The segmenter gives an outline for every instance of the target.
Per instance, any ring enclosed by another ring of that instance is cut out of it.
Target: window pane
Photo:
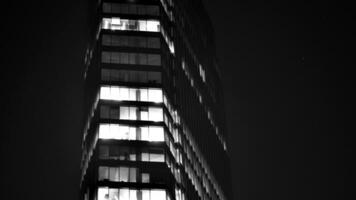
[[[152,20],[147,20],[147,31],[152,32],[159,32],[160,30],[160,23],[158,21]]]
[[[108,179],[109,175],[109,172],[108,167],[106,167],[100,166],[99,169],[99,173],[98,177],[99,181]]]
[[[100,98],[103,99],[110,99],[110,87],[106,86],[102,86],[100,90]]]
[[[149,110],[149,120],[152,121],[163,121],[163,112],[162,108],[158,108],[150,107]]]
[[[121,107],[120,108],[120,119],[127,119],[125,120],[129,119],[129,107],[123,106]]]
[[[165,190],[153,189],[151,191],[151,200],[166,200],[166,194]]]
[[[119,173],[118,168],[112,167],[110,169],[110,176],[109,180],[111,181],[115,181],[115,182],[119,181]]]
[[[99,138],[102,139],[110,139],[111,135],[110,134],[110,126],[107,124],[100,124],[99,129]]]
[[[141,131],[141,140],[145,141],[149,141],[149,128],[147,127],[140,127]]]
[[[137,99],[137,95],[136,92],[137,94],[137,89],[133,88],[132,88],[130,89],[129,90],[129,100],[134,101],[138,100]]]
[[[122,100],[129,100],[129,89],[124,87],[120,87],[119,99]]]
[[[109,191],[108,187],[99,187],[98,190],[98,200],[108,200],[109,198]]]
[[[152,54],[148,54],[148,59],[147,64],[149,65],[160,66],[161,64],[161,59],[160,55]]]
[[[140,120],[149,120],[148,111],[148,109],[141,108],[140,113]]]
[[[148,63],[147,58],[147,54],[141,54],[143,53],[137,55],[139,55],[139,60],[138,64],[143,65],[147,65]]]
[[[118,191],[118,189],[110,188],[109,191],[109,200],[118,200],[119,196]]]
[[[148,78],[150,82],[161,83],[161,76],[160,72],[149,72],[148,74]]]
[[[118,139],[122,139],[126,140],[129,139],[129,126],[121,125],[120,124],[119,130],[119,134]]]
[[[164,154],[152,153],[150,153],[150,161],[153,162],[164,162]]]
[[[101,72],[101,79],[104,80],[110,80],[110,71],[112,70],[106,69],[102,69]]]
[[[129,181],[132,182],[136,182],[136,177],[137,169],[135,168],[130,168],[130,177]]]
[[[133,189],[130,189],[130,200],[137,200],[137,190]]]
[[[111,53],[109,52],[102,52],[102,62],[105,63],[110,63],[110,61]]]
[[[103,106],[100,106],[100,117],[104,119],[106,119],[110,118],[110,114],[109,116],[110,111],[110,107],[105,105],[101,105]]]
[[[120,54],[122,53],[116,52],[111,52],[110,63],[120,63]]]
[[[149,97],[148,101],[152,102],[156,102],[158,103],[162,102],[163,97],[162,96],[162,90],[160,89],[149,89],[148,92],[148,99]]]
[[[152,38],[148,38],[148,47],[151,48],[160,48],[160,39],[158,38],[154,38],[150,37]]]
[[[150,191],[148,190],[143,190],[141,191],[142,195],[142,200],[150,200]]]
[[[120,62],[117,62],[123,64],[128,64],[129,62],[129,57],[128,53],[120,53]]]
[[[110,99],[113,100],[120,100],[120,95],[119,90],[120,92],[119,87],[112,86],[110,90]]]
[[[163,127],[155,126],[150,126],[149,131],[149,141],[164,141],[164,132]]]
[[[106,146],[99,146],[99,158],[108,158],[109,154],[109,147],[105,145]]]
[[[129,168],[127,167],[121,167],[119,168],[120,170],[120,177],[119,181],[122,182],[128,182],[129,178]]]
[[[129,130],[129,138],[127,139],[132,140],[136,140],[136,127],[130,127]]]
[[[149,154],[144,152],[142,152],[141,157],[141,161],[149,161]]]
[[[148,89],[140,89],[140,101],[148,101]]]
[[[147,173],[142,173],[141,176],[141,182],[144,183],[149,183],[150,181],[150,175]]]
[[[120,199],[118,200],[129,200],[129,189],[127,188],[124,188],[120,189],[120,194],[119,192],[120,196]]]
[[[142,31],[150,31],[148,30],[147,29],[147,21],[145,20],[138,20],[139,26],[139,30]]]

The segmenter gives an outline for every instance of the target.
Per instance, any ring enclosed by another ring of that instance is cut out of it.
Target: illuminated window
[[[139,88],[141,89],[135,88],[130,88],[118,86],[101,86],[100,93],[100,99],[109,100],[116,100],[120,101],[124,100],[133,101],[145,101],[159,103],[163,102],[163,96],[162,89],[158,88]]]
[[[122,188],[120,189],[119,190],[119,199],[117,200],[129,200],[129,189],[127,188]]]
[[[150,107],[148,112],[149,114],[149,120],[152,121],[163,121],[163,110],[162,108],[158,108]]]
[[[155,126],[150,126],[149,129],[149,141],[164,141],[164,132],[163,127]]]
[[[131,168],[123,166],[117,167],[112,167],[100,166],[99,169],[98,180],[100,181],[105,180],[109,180],[115,182],[136,182],[137,172],[137,168],[135,168],[131,167]]]
[[[150,162],[164,162],[165,160],[164,154],[163,150],[155,149],[152,149],[148,150],[144,150],[141,154],[141,161]],[[150,152],[147,152],[148,151]]]
[[[103,18],[102,21],[102,29],[119,30],[137,31],[154,32],[159,32],[160,30],[160,22],[157,20],[135,20],[123,19],[112,17],[114,18]]]
[[[152,189],[151,192],[151,196],[150,194],[151,200],[166,200],[166,191],[161,189]]]
[[[161,89],[149,89],[148,92],[148,97],[149,97],[148,101],[153,102],[162,102],[163,98],[162,91]]]
[[[142,195],[142,200],[150,200],[150,190],[143,190],[141,191]]]
[[[141,182],[144,183],[149,183],[150,181],[150,175],[147,173],[142,173],[141,176]]]
[[[129,168],[127,167],[119,167],[120,178],[119,179],[120,182],[128,182],[129,180]]]
[[[138,190],[134,189],[124,188],[116,189],[118,188],[99,187],[97,192],[98,196],[97,200],[138,200],[136,199],[145,200],[164,200],[168,199],[168,197],[165,190],[161,189],[144,189]],[[141,195],[137,195],[138,192]]]
[[[98,200],[109,200],[109,188],[107,187],[99,187],[98,190]]]
[[[137,200],[137,190],[133,189],[130,189],[130,195],[129,193],[130,197],[130,200]]]

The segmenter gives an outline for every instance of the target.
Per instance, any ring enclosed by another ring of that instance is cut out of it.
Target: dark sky
[[[230,138],[229,142],[232,165],[233,188],[236,200],[272,199],[346,199],[346,195],[354,195],[352,180],[355,166],[350,164],[353,158],[353,142],[351,138],[352,113],[351,109],[354,78],[352,72],[354,51],[351,42],[354,34],[351,30],[354,25],[352,7],[340,1],[336,4],[312,1],[255,1],[203,0],[214,24],[226,101],[226,113]],[[85,31],[86,25],[85,0],[69,1],[56,1],[18,1],[2,5],[7,12],[2,21],[3,37],[1,67],[3,114],[1,137],[1,199],[31,199],[78,200],[81,123],[83,57],[86,44]]]

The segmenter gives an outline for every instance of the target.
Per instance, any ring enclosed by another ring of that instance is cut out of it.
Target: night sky
[[[337,4],[313,1],[254,1],[204,0],[215,29],[218,59],[222,70],[226,105],[226,115],[228,126],[234,200],[276,199],[345,199],[354,195],[354,176],[352,131],[352,95],[355,90],[352,86],[354,79],[351,69],[355,66],[352,61],[355,54],[351,41],[354,36],[351,30],[354,25],[352,7],[339,0]],[[86,0],[63,1],[18,1],[1,5],[6,14],[2,19],[2,31],[1,56],[2,105],[1,156],[1,199],[25,199],[78,200],[80,151],[82,131],[83,63],[86,45]]]

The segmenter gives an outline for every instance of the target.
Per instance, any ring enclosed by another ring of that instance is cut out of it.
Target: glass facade
[[[196,4],[186,0],[118,1],[103,0],[92,6],[97,8],[93,14],[97,19],[95,27],[92,27],[92,38],[94,42],[89,45],[85,59],[86,69],[84,76],[86,80],[85,93],[86,119],[83,135],[81,170],[81,198],[87,200],[229,200],[229,176],[227,152],[223,113],[221,107],[222,98],[219,73],[215,58],[211,26],[207,24],[198,0]]]

